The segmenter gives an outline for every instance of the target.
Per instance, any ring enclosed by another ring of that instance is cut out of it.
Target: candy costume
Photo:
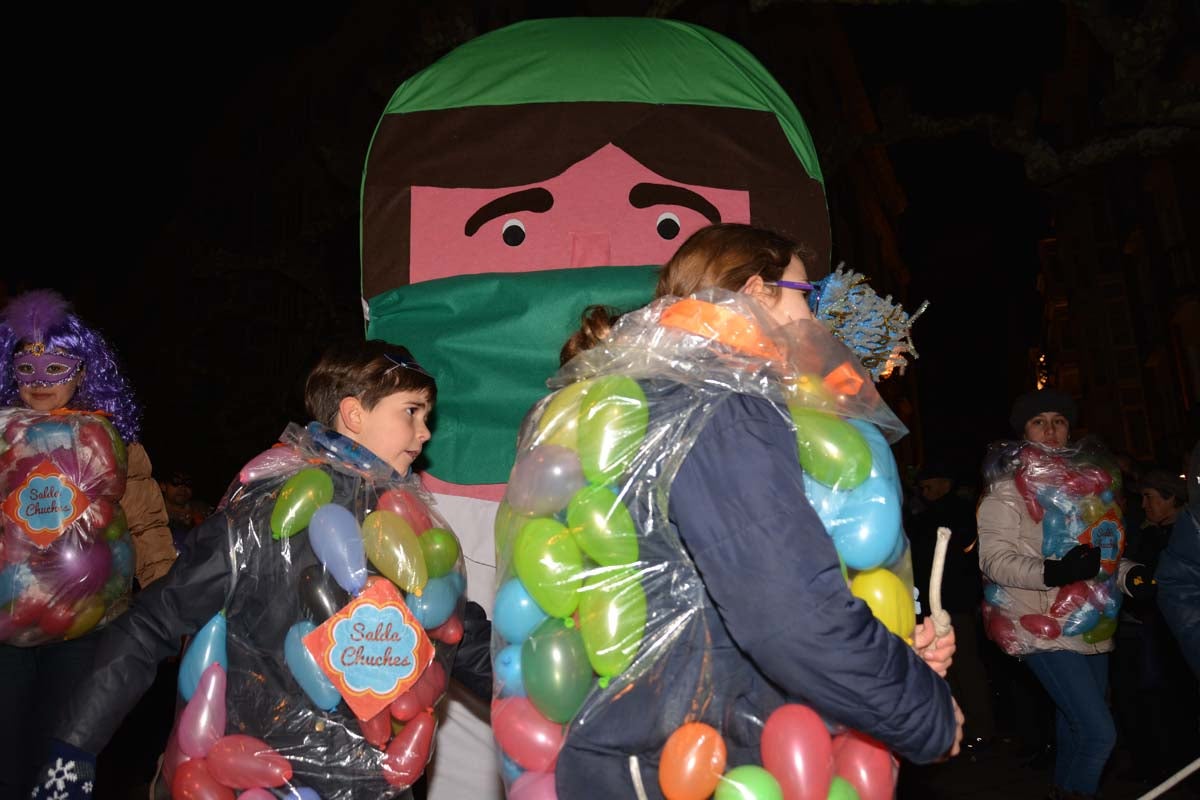
[[[836,771],[853,772],[834,751],[849,753],[862,743],[884,766],[874,773],[893,781],[892,762],[883,748],[844,728],[868,734],[906,757],[924,763],[943,755],[953,743],[955,725],[948,686],[900,638],[910,636],[915,622],[907,541],[899,525],[900,490],[883,431],[897,437],[905,429],[884,405],[859,362],[819,324],[804,321],[763,333],[773,326],[753,299],[714,289],[690,299],[664,298],[623,317],[605,342],[573,359],[551,384],[563,387],[532,410],[523,427],[516,462],[497,518],[497,547],[501,568],[493,621],[497,697],[493,702],[493,726],[513,796],[525,787],[552,780],[559,796],[694,796],[670,792],[690,762],[678,757],[677,743],[702,725],[727,757],[726,781],[801,782],[825,796]],[[787,767],[781,754],[805,737],[809,770]],[[713,772],[703,797],[715,789],[726,759]],[[832,742],[821,716],[842,733]]]

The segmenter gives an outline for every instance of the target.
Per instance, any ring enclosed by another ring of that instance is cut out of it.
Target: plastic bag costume
[[[304,789],[298,796],[329,798],[389,797],[418,780],[429,758],[435,726],[433,710],[444,693],[462,628],[464,580],[458,540],[428,508],[416,480],[401,479],[388,465],[347,439],[313,422],[306,428],[290,425],[278,445],[248,462],[224,500],[220,511],[195,533],[194,552],[183,569],[194,577],[195,603],[206,604],[224,588],[223,608],[195,635],[184,654],[179,673],[180,709],[162,767],[173,796],[232,796],[231,790]],[[177,590],[169,587],[148,602],[165,602],[161,595]]]
[[[1114,495],[1121,489],[1113,476],[1120,476],[1107,452],[1093,440],[1086,440],[1064,449],[1050,449],[1030,442],[1004,442],[993,446],[984,469],[992,498],[1015,505],[1019,515],[1040,527],[1040,551],[1032,551],[1037,544],[1010,532],[1015,541],[1006,545],[1007,550],[1037,559],[1040,577],[1040,559],[1058,559],[1080,544],[1095,546],[1101,549],[1101,567],[1096,577],[1049,589],[1029,589],[1003,585],[985,572],[983,614],[987,636],[1011,656],[1065,649],[1088,653],[1109,651],[1123,596],[1118,586],[1119,568],[1125,544],[1124,521]]]
[[[941,755],[923,751],[953,733],[931,723],[938,701],[949,707],[948,689],[924,664],[906,667],[915,618],[909,553],[900,522],[900,486],[884,433],[897,438],[905,429],[879,397],[860,363],[818,323],[798,323],[763,334],[772,324],[752,299],[712,289],[690,299],[665,298],[621,318],[607,342],[578,356],[550,383],[563,387],[535,406],[522,427],[516,460],[496,523],[499,575],[492,639],[496,688],[491,718],[510,798],[624,796],[631,790],[653,797],[704,797],[729,788],[781,784],[789,796],[825,797],[834,781],[872,760],[874,789],[889,792],[896,773],[887,749],[848,730],[832,740],[822,716],[839,730],[870,725],[920,761]],[[787,640],[790,622],[809,610],[783,606],[775,574],[742,573],[741,553],[768,571],[777,546],[781,562],[808,557],[826,567],[810,578],[834,607],[856,619],[855,643],[889,658],[912,708],[888,711],[930,721],[915,744],[916,727],[901,732],[838,686],[840,630],[797,630],[787,645],[807,648],[827,660],[811,681],[771,639]],[[731,408],[743,409],[763,431],[781,432],[789,472],[740,462]],[[757,541],[775,529],[772,513],[795,518],[812,541]],[[680,499],[701,447],[717,456],[703,488]],[[747,497],[721,493],[722,463],[732,479],[752,471]],[[701,541],[691,530],[729,511],[716,542]],[[844,592],[847,582],[891,635]]]
[[[127,461],[124,441],[103,415],[80,412],[46,414],[21,408],[0,409],[0,516],[4,520],[0,543],[0,642],[24,647],[79,637],[117,616],[127,606],[135,557],[125,516],[118,502],[125,490]]]

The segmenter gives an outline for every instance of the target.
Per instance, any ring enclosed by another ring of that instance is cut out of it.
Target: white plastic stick
[[[937,537],[931,571],[930,584],[930,595],[931,617],[934,623],[936,637],[941,637],[947,635],[951,632],[951,620],[949,614],[943,609],[941,601],[941,587],[946,556],[951,535],[950,529],[945,527],[938,527]]]
[[[1200,769],[1200,758],[1197,758],[1189,764],[1178,771],[1164,782],[1153,789],[1149,792],[1139,797],[1138,800],[1152,800],[1162,795],[1193,773]]]

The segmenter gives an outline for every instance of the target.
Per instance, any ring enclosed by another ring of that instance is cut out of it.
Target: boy
[[[299,494],[288,490],[297,476],[332,486],[332,504],[352,512],[356,523],[386,503],[388,493],[420,497],[411,468],[431,434],[426,423],[436,398],[436,383],[406,349],[375,340],[334,345],[310,373],[305,388],[306,408],[315,421],[304,428],[290,424],[279,445],[249,462],[216,513],[194,531],[190,549],[168,576],[143,593],[128,614],[104,632],[92,672],[84,677],[56,728],[59,741],[33,795],[90,790],[93,759],[153,679],[158,661],[177,652],[179,638],[203,629],[193,647],[214,628],[225,632],[214,638],[225,651],[225,702],[213,706],[227,718],[209,737],[231,732],[256,737],[288,761],[288,778],[271,786],[314,788],[321,797],[390,797],[411,780],[387,782],[384,751],[392,726],[368,738],[367,728],[336,694],[331,705],[319,703],[285,641],[295,627],[325,622],[312,599],[335,598],[326,608],[345,608],[352,594],[372,591],[373,584],[346,589],[327,549],[318,560],[306,525],[281,526],[279,510]],[[453,636],[434,642],[436,660],[480,697],[490,698],[489,624],[479,607],[466,608],[460,649]],[[162,767],[178,788],[183,771],[204,790],[222,791],[220,766],[200,768],[185,762],[219,760],[215,750],[198,755],[198,726],[189,727],[186,712],[178,723]],[[180,690],[199,699],[204,688],[186,687],[181,676]],[[437,639],[436,625],[420,622]],[[387,703],[381,705],[383,724],[388,722]],[[356,527],[346,542],[361,540]]]

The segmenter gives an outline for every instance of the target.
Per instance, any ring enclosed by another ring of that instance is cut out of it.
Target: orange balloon
[[[727,755],[726,746],[719,732],[707,724],[694,722],[682,725],[668,738],[661,756],[658,776],[661,789],[667,800],[705,800],[713,794],[725,769]]]

